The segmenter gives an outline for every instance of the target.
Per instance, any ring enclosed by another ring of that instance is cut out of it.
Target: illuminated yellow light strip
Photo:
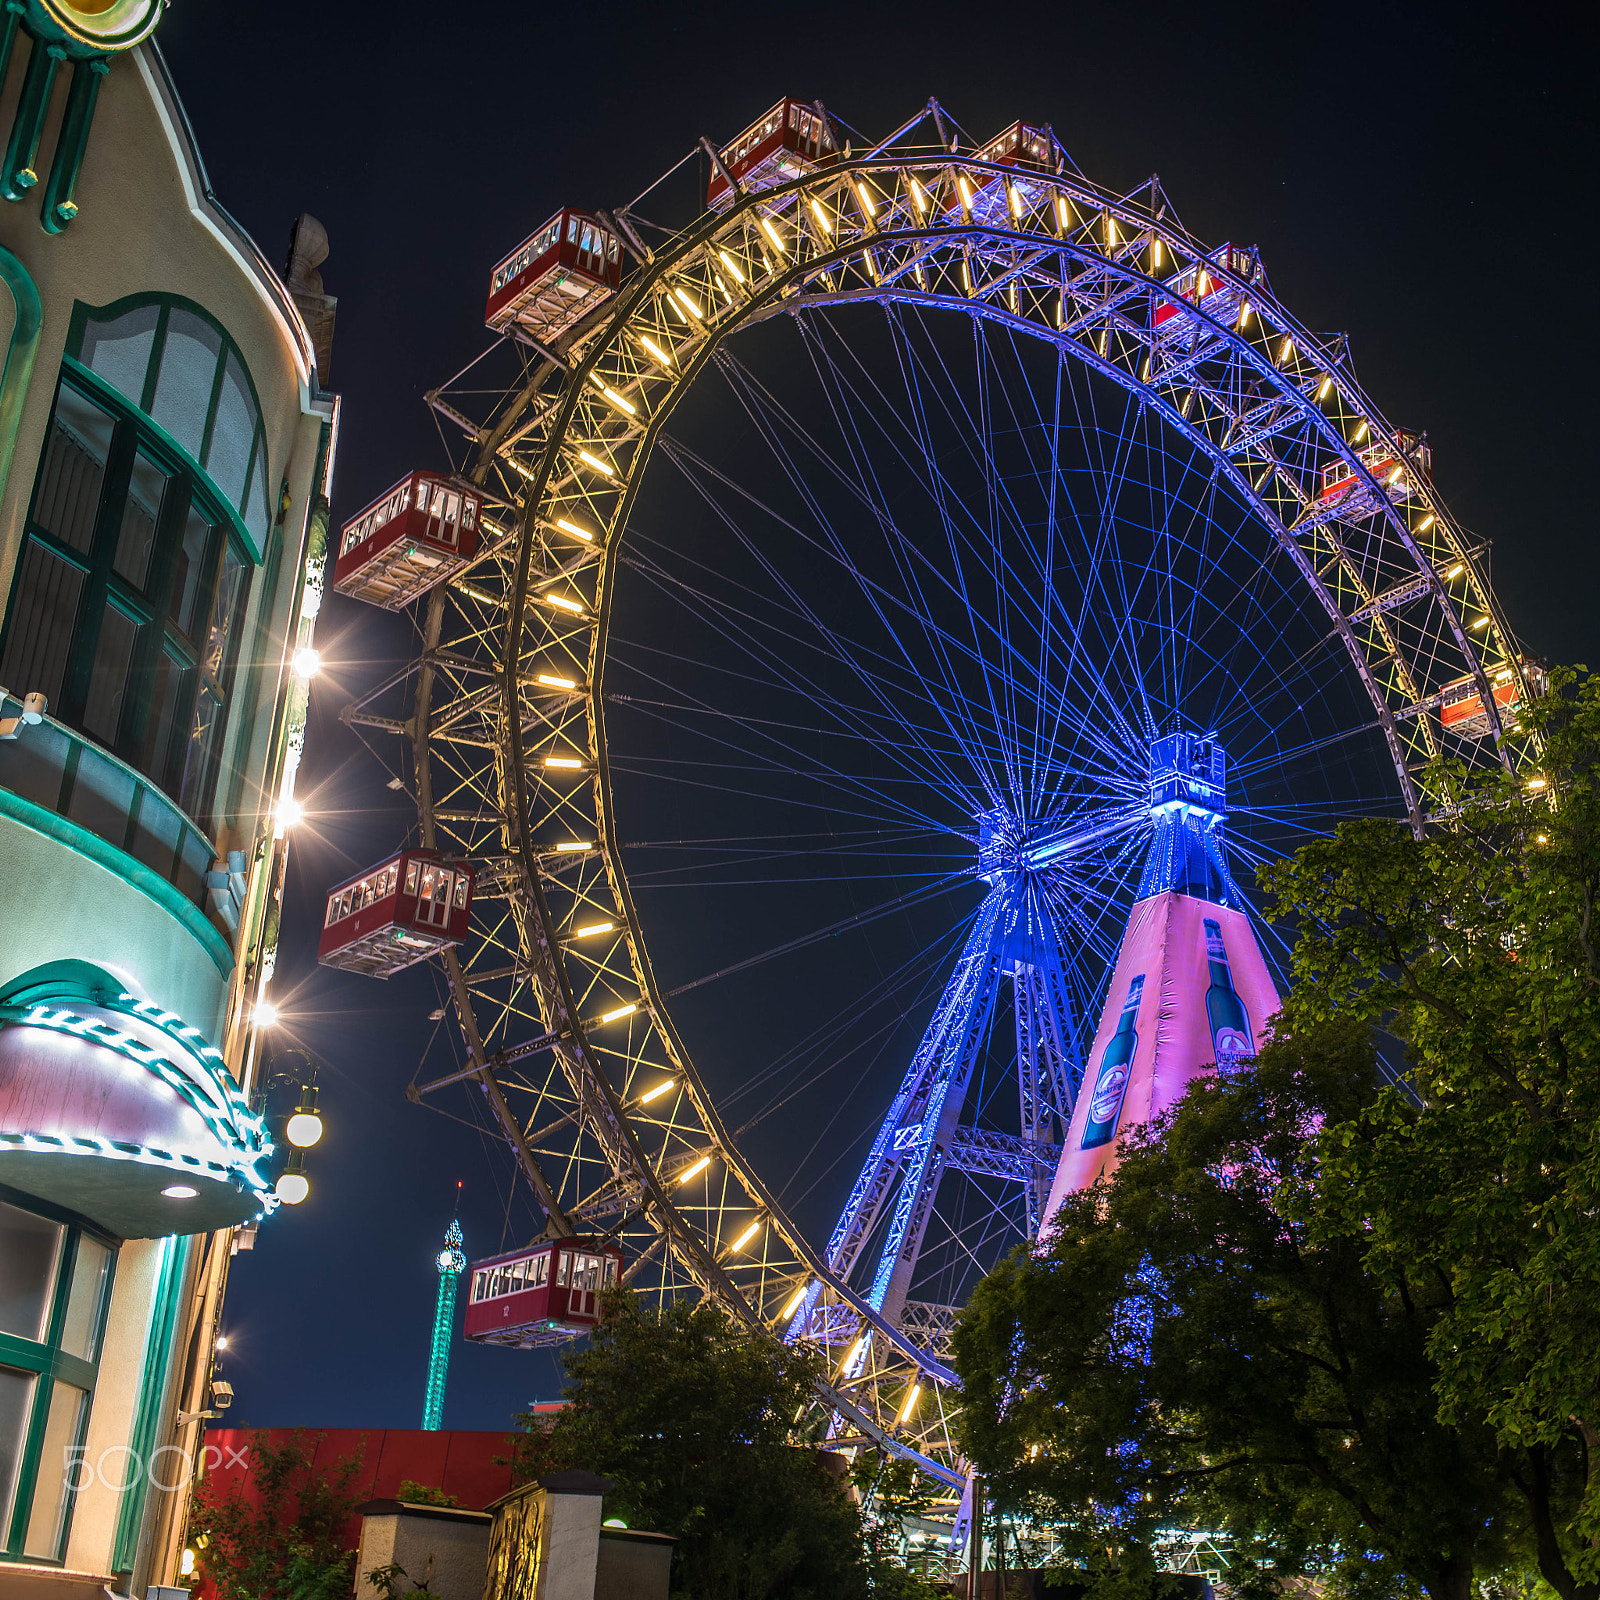
[[[1455,563],[1445,575],[1447,580],[1453,580],[1461,576],[1465,569],[1464,564],[1460,563]]]
[[[1280,351],[1279,360],[1280,365],[1287,364],[1293,355],[1295,347],[1292,338],[1286,338]]]
[[[736,282],[742,285],[746,281],[745,276],[726,249],[719,249],[719,256]]]
[[[573,929],[570,936],[579,939],[597,936],[614,931],[616,924],[612,921],[604,921]]]
[[[914,206],[919,214],[925,214],[927,210],[927,200],[921,185],[914,174],[908,174],[908,180],[910,195]]]
[[[1010,209],[1014,219],[1020,221],[1023,216],[1024,207],[1020,189],[1013,183],[1006,186]]]
[[[701,311],[697,303],[680,287],[674,286],[671,292],[676,301],[683,307],[688,314],[697,320],[703,320]]]
[[[972,201],[972,193],[964,173],[958,175],[958,186],[962,201],[963,209],[970,212]]]
[[[1114,217],[1108,212],[1106,216],[1106,242],[1107,248],[1114,248],[1118,243],[1115,221]]]
[[[803,1283],[785,1307],[780,1313],[780,1318],[787,1318],[792,1317],[804,1299],[810,1287],[809,1283]]]
[[[593,532],[565,518],[555,518],[555,525],[558,529],[587,542],[592,542],[594,538]]]
[[[675,1087],[676,1080],[668,1079],[640,1096],[638,1104],[642,1105],[649,1104]]]
[[[1317,397],[1319,402],[1325,399],[1332,385],[1332,380],[1331,376],[1325,376],[1319,388]]]
[[[856,1359],[862,1352],[868,1343],[869,1335],[863,1334],[850,1349],[844,1360],[841,1362],[839,1371],[843,1372],[853,1365]]]
[[[903,1424],[909,1420],[914,1411],[921,1392],[921,1383],[914,1383],[911,1388],[907,1399],[901,1411],[899,1420]]]
[[[555,848],[558,853],[580,853],[592,851],[595,847],[592,842],[578,841],[561,841],[556,844]]]
[[[608,386],[601,384],[601,390],[603,395],[611,404],[630,416],[638,414],[636,407],[624,397]]]
[[[764,216],[760,219],[763,228],[780,254],[786,257],[786,251],[783,239],[777,228],[770,217]]]
[[[553,594],[548,594],[543,597],[547,605],[575,614],[580,614],[584,611],[582,604],[566,596]]]
[[[1161,240],[1153,235],[1150,240],[1151,258],[1151,269],[1158,269],[1161,264]]]
[[[1471,624],[1471,630],[1475,631],[1486,627],[1490,622],[1491,618],[1487,615],[1483,615]]]
[[[586,449],[579,448],[577,454],[584,463],[608,477],[615,476],[615,471],[613,467],[595,456]]]
[[[810,202],[811,207],[818,223],[825,235],[831,236],[833,229],[832,223],[818,199],[813,198]]]
[[[1415,531],[1419,533],[1426,531],[1435,521],[1435,514],[1429,513],[1419,524]]]
[[[1069,199],[1064,195],[1058,193],[1056,198],[1058,225],[1062,232],[1068,231],[1072,226],[1072,216]]]
[[[681,1185],[687,1183],[704,1170],[711,1164],[712,1158],[709,1154],[702,1157],[677,1178],[677,1182]]]
[[[737,1252],[743,1249],[760,1230],[762,1226],[761,1219],[757,1218],[739,1236],[730,1247],[731,1251]]]
[[[652,358],[660,364],[670,368],[673,364],[671,355],[646,335],[639,335],[639,343]]]
[[[576,680],[541,673],[536,675],[536,682],[544,686],[565,690],[572,690],[577,687]]]
[[[581,758],[551,755],[546,755],[543,765],[547,768],[573,770],[582,768],[584,764]]]
[[[1541,777],[1536,777],[1529,780],[1525,786],[1528,791],[1536,791],[1544,789],[1547,785],[1547,780]]]
[[[864,181],[857,180],[856,187],[867,218],[874,218],[876,214],[876,207],[871,194]]]
[[[607,1023],[631,1015],[639,1009],[637,1002],[630,1002],[622,1006],[602,1014],[598,1020],[602,1023]]]
[[[1368,431],[1368,424],[1364,419],[1360,427],[1354,436],[1353,443],[1359,444],[1366,438]]]

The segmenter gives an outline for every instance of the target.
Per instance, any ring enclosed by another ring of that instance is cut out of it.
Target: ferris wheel
[[[1357,385],[1344,338],[1307,331],[1274,297],[1257,251],[1190,236],[1155,179],[1121,196],[1080,175],[1048,127],[1018,123],[976,147],[934,101],[884,140],[861,139],[817,105],[785,99],[729,145],[708,142],[626,209],[560,212],[493,270],[486,316],[494,342],[431,396],[453,470],[411,475],[345,527],[334,587],[417,617],[416,659],[345,715],[417,797],[420,844],[330,896],[324,959],[382,974],[430,958],[446,982],[459,1060],[409,1091],[426,1104],[457,1093],[498,1137],[532,1200],[538,1244],[487,1264],[474,1336],[521,1347],[563,1342],[584,1326],[598,1273],[655,1296],[709,1293],[746,1324],[826,1349],[834,1435],[885,1444],[958,1489],[948,1337],[970,1286],[1008,1250],[1036,1236],[1120,936],[1160,836],[1154,785],[1174,749],[1204,751],[1218,819],[1214,893],[1248,915],[1255,868],[1357,814],[1428,820],[1430,762],[1515,763],[1517,706],[1541,685],[1488,591],[1480,550],[1437,496],[1427,438],[1385,420]]]

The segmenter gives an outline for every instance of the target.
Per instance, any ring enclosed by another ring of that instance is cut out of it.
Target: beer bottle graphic
[[[1204,929],[1211,983],[1206,995],[1206,1007],[1212,1033],[1215,1063],[1220,1074],[1236,1070],[1241,1060],[1255,1054],[1246,1008],[1234,987],[1219,922],[1205,918]]]
[[[1132,979],[1115,1033],[1104,1050],[1093,1090],[1081,1148],[1090,1149],[1104,1145],[1114,1137],[1138,1039],[1135,1024],[1145,979],[1142,973]]]

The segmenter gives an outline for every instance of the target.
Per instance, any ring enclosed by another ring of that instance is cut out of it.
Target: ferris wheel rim
[[[764,1199],[768,1216],[802,1258],[809,1257],[818,1278],[829,1276],[803,1236],[768,1194],[762,1179],[726,1132],[655,982],[644,929],[616,843],[603,688],[615,570],[647,464],[665,420],[723,343],[736,332],[773,316],[867,300],[895,299],[981,317],[1055,344],[1063,360],[1069,353],[1143,399],[1169,425],[1215,462],[1259,522],[1295,557],[1297,553],[1289,529],[1264,506],[1245,475],[1153,389],[1141,389],[1122,371],[1096,361],[1071,339],[1055,339],[1038,325],[984,300],[904,292],[804,293],[804,279],[847,264],[867,247],[858,239],[800,263],[764,290],[759,305],[748,303],[732,317],[721,316],[697,349],[693,364],[672,380],[668,401],[657,408],[633,455],[624,498],[597,565],[602,600],[594,619],[585,710],[595,768],[591,785],[606,867],[629,929],[629,957],[639,978],[640,993],[681,1069],[703,1120],[721,1136],[715,1140],[724,1159],[737,1166],[747,1191]],[[517,578],[510,605],[501,666],[510,770],[515,782],[516,849],[522,860],[524,889],[546,936],[544,943],[558,987],[564,983],[556,929],[543,899],[536,851],[527,830],[527,757],[517,699],[517,676],[528,619],[535,519],[550,472],[559,458],[583,392],[582,386],[607,348],[623,338],[635,308],[681,262],[704,252],[730,223],[770,207],[773,200],[792,194],[797,205],[813,192],[837,188],[841,180],[882,171],[922,170],[932,164],[1005,178],[1006,168],[947,153],[937,158],[872,154],[743,199],[724,213],[709,215],[624,289],[617,310],[564,373],[560,416],[545,445],[538,477],[527,484],[517,535]],[[1296,559],[1302,578],[1336,624],[1384,727],[1386,741],[1415,826],[1420,826],[1419,802],[1412,772],[1398,748],[1394,713],[1369,672],[1348,618],[1311,572]],[[1084,181],[1059,172],[1045,180],[1079,200],[1090,200],[1108,215],[1129,221],[1198,256],[1204,248],[1158,218],[1140,217],[1123,201],[1107,196]],[[1452,613],[1435,568],[1410,540],[1408,529],[1396,528],[1420,575],[1426,571],[1433,583],[1433,601],[1452,619],[1462,657],[1471,663],[1485,707],[1498,723],[1499,711],[1481,657]],[[1041,236],[1015,228],[968,224],[902,230],[893,237],[947,243],[952,240],[1039,244]],[[693,1251],[694,1229],[656,1184],[662,1218],[676,1218],[678,1227],[662,1230],[670,1248]],[[574,1038],[591,1080],[604,1085],[605,1073],[590,1052],[570,989],[564,989],[564,1006],[576,1027]],[[1346,370],[1338,379],[1339,392],[1372,427],[1389,429]],[[1466,543],[1457,537],[1452,551],[1468,564],[1481,601],[1491,608],[1503,640],[1511,639]],[[1248,290],[1256,306],[1269,306],[1278,325],[1312,340],[1261,285]],[[929,1375],[953,1382],[948,1370],[914,1347],[907,1351]],[[1235,353],[1253,359],[1253,352],[1227,328],[1210,319],[1214,336],[1235,346]],[[425,836],[434,834],[432,792],[424,782],[420,795]],[[419,700],[417,748],[419,767],[427,762],[427,717]],[[1340,446],[1354,471],[1379,488],[1351,446],[1341,438]],[[470,1013],[471,996],[458,970],[451,975],[458,1006]],[[699,1251],[690,1275],[716,1278],[715,1263]],[[1136,293],[1159,294],[1162,281],[1135,273]],[[1050,248],[1086,260],[1090,253],[1057,238]],[[1436,517],[1445,510],[1430,484],[1423,492]],[[649,1164],[634,1145],[635,1168],[651,1182]],[[612,1093],[610,1113],[625,1124],[625,1111]],[[844,1284],[833,1285],[847,1301],[860,1299]],[[742,1301],[739,1291],[718,1286],[720,1292]],[[1184,315],[1205,318],[1198,305]],[[1455,530],[1444,512],[1443,527]],[[1519,673],[1514,650],[1507,653]],[[1384,516],[1393,517],[1386,500]]]

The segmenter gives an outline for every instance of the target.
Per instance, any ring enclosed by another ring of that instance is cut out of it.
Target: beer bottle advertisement
[[[1093,1090],[1081,1148],[1092,1149],[1108,1143],[1115,1133],[1138,1039],[1135,1024],[1145,979],[1143,974],[1133,977],[1119,1020],[1117,1030],[1105,1048]]]
[[[1214,1059],[1220,1073],[1236,1070],[1241,1060],[1253,1057],[1254,1049],[1247,1012],[1240,997],[1234,988],[1220,925],[1216,920],[1206,919],[1203,924],[1211,981],[1206,996],[1206,1006],[1213,1039]]]

